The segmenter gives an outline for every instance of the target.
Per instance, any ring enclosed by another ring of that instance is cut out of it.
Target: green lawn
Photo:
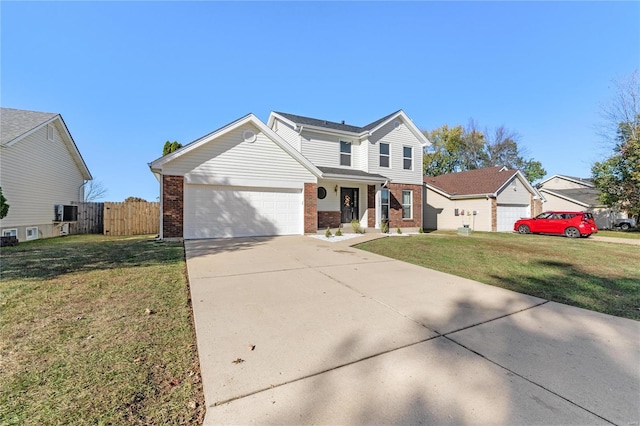
[[[0,284],[0,424],[201,424],[204,413],[204,405],[182,243],[154,242],[151,237],[110,237],[86,235],[34,241],[2,249]]]
[[[471,236],[459,236],[454,232],[438,232],[408,237],[389,237],[375,240],[356,246],[362,249],[389,257],[549,300],[640,321],[640,246],[602,242],[553,236],[474,232]]]
[[[595,235],[605,237],[623,238],[630,239],[640,239],[640,229],[635,229],[631,230],[625,231],[614,230],[616,231],[606,230],[601,230]]]

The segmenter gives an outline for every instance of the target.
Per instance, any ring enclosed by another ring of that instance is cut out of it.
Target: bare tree
[[[84,189],[84,201],[89,202],[96,201],[105,197],[107,193],[107,189],[104,186],[102,182],[94,180],[90,180],[85,184]]]
[[[614,145],[619,143],[619,133],[621,123],[631,123],[635,125],[629,127],[630,134],[628,136],[629,139],[638,140],[640,128],[637,124],[640,116],[640,81],[638,75],[637,69],[628,76],[614,81],[612,89],[614,93],[609,102],[600,106],[603,121],[600,126],[599,133],[610,144]]]

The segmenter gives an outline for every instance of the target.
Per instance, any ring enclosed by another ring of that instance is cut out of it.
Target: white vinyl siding
[[[292,128],[288,125],[276,119],[274,123],[274,131],[288,143],[300,152],[301,148],[300,143],[300,135]]]
[[[363,148],[358,140],[342,137],[329,135],[313,132],[308,132],[302,131],[301,153],[315,165],[320,167],[355,168],[363,170]],[[351,166],[340,166],[340,141],[351,142]]]
[[[0,221],[0,227],[7,228],[26,226],[39,226],[44,235],[49,236],[42,227],[46,224],[51,225],[54,218],[54,205],[59,204],[69,204],[80,201],[82,194],[83,176],[64,142],[57,126],[54,125],[53,141],[47,139],[48,126],[44,126],[10,146],[2,147],[0,157],[0,185],[10,207],[7,217]]]
[[[572,181],[559,177],[555,177],[551,179],[542,183],[541,188],[550,189],[550,190],[557,189],[578,189],[587,187],[591,187],[589,185],[576,182]]]
[[[423,219],[425,228],[429,229],[450,230],[454,230],[465,225],[469,225],[472,229],[489,232],[492,230],[491,219],[491,204],[492,200],[484,197],[480,198],[464,200],[450,200],[434,191],[427,189],[423,207]],[[455,208],[461,213],[464,209],[465,215],[455,216]],[[473,215],[473,211],[477,211],[478,215]],[[466,214],[471,211],[471,215]]]
[[[420,142],[404,123],[399,119],[399,126],[396,128],[393,121],[388,123],[371,135],[368,144],[368,172],[373,173],[380,174],[387,177],[392,181],[398,183],[404,183],[422,185],[422,167],[421,163],[422,159],[421,153],[422,149]],[[390,168],[380,167],[380,150],[379,146],[380,142],[387,143],[390,145]],[[413,170],[404,170],[404,164],[403,147],[412,147],[413,155]]]
[[[500,204],[525,205],[530,205],[531,194],[521,181],[516,176],[512,180],[507,183],[497,195],[497,203]]]
[[[187,183],[223,184],[240,186],[293,187],[301,188],[304,182],[315,182],[316,178],[311,172],[256,128],[248,124],[199,147],[166,164],[163,169],[163,173],[167,175],[183,175]],[[243,142],[243,132],[246,130],[254,131],[257,135],[256,141],[252,143]]]

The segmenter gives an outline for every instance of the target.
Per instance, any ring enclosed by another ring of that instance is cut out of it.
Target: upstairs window
[[[406,170],[412,170],[412,147],[404,146],[403,149],[403,168]]]
[[[382,167],[388,168],[390,164],[390,155],[389,144],[387,143],[380,143],[379,148],[379,166]]]
[[[340,165],[343,166],[351,166],[351,144],[350,142],[340,141]]]

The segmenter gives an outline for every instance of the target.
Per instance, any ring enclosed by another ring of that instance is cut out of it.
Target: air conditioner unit
[[[54,222],[73,222],[77,221],[78,207],[74,205],[55,205],[55,210]]]

